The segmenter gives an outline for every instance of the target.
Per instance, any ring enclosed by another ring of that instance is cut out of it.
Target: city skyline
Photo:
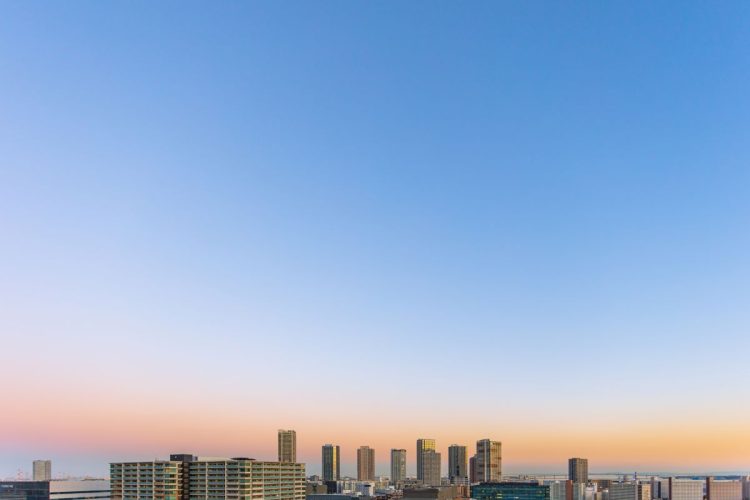
[[[389,449],[407,449],[408,475],[415,475],[415,439],[434,437],[445,474],[450,443],[468,447],[488,436],[502,442],[502,472],[565,471],[569,457],[586,457],[596,470],[744,471],[750,469],[746,354],[750,349],[750,91],[750,2],[444,2],[92,2],[0,2],[0,326],[1,346],[0,476],[11,476],[37,458],[53,459],[53,474],[104,475],[103,465],[115,459],[161,456],[165,450],[277,459],[277,429],[296,429],[296,459],[319,470],[322,444],[341,446],[341,474],[355,475],[356,449],[365,442],[376,451],[376,473],[388,473]]]

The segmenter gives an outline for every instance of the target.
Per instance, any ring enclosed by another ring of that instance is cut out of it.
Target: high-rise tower
[[[395,486],[406,479],[406,449],[391,449],[391,483]]]
[[[588,460],[584,458],[570,458],[568,461],[568,479],[575,483],[588,484]]]
[[[336,481],[340,479],[340,447],[337,445],[327,444],[322,447],[322,475],[324,481]]]
[[[500,482],[502,474],[501,451],[501,442],[488,439],[477,441],[477,447],[475,463],[476,470],[475,472],[477,482]]]
[[[467,448],[464,446],[453,444],[448,449],[448,476],[452,484],[466,484],[468,480],[467,461]]]
[[[374,450],[368,446],[361,446],[357,451],[357,479],[361,481],[374,480],[375,476],[375,463]]]
[[[278,432],[278,462],[285,462],[296,463],[296,432],[293,430],[286,430],[280,429]]]

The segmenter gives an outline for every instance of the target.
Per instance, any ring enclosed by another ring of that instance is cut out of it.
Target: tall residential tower
[[[588,483],[588,460],[584,458],[570,458],[568,462],[568,479],[574,483],[579,483],[584,484]]]
[[[406,479],[406,449],[391,449],[391,482],[395,487]]]
[[[374,450],[368,446],[361,446],[357,451],[357,479],[360,481],[370,481],[375,479],[375,463]]]
[[[280,429],[278,432],[278,461],[283,462],[296,463],[296,432],[293,430],[286,430]]]
[[[464,446],[453,444],[448,449],[448,464],[449,462],[448,474],[451,484],[466,484],[468,480],[468,467],[467,448]]]
[[[477,441],[477,445],[475,463],[476,468],[475,473],[477,482],[500,482],[502,474],[501,453],[501,442],[487,439]]]

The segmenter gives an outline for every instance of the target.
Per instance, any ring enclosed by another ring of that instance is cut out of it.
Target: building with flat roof
[[[406,449],[391,449],[391,461],[390,465],[391,473],[390,479],[392,485],[397,486],[403,483],[406,478]]]
[[[704,481],[688,479],[679,479],[670,477],[668,480],[668,490],[666,498],[673,500],[704,500]]]
[[[477,500],[550,500],[550,487],[534,481],[532,482],[496,482],[482,483],[471,486],[471,498]]]
[[[52,479],[51,464],[51,460],[33,460],[33,481],[49,481]]]
[[[278,429],[278,462],[287,462],[296,463],[296,431],[290,430]]]
[[[743,500],[743,489],[741,480],[729,479],[721,480],[710,477],[706,478],[706,500]]]
[[[501,482],[502,473],[501,442],[488,439],[478,440],[476,444],[475,474],[477,482]]]
[[[367,446],[361,446],[357,451],[357,479],[360,481],[371,481],[375,479],[375,450]]]
[[[50,496],[50,481],[0,481],[0,500],[49,500]]]
[[[186,460],[169,460],[145,462],[126,462],[110,464],[110,478],[111,498],[117,500],[127,500],[160,499],[164,500],[253,499],[276,500],[304,500],[306,491],[305,464],[285,462],[265,462],[247,458],[211,458],[187,459],[188,455],[178,455]]]
[[[460,445],[454,444],[448,447],[448,477],[451,484],[468,484],[468,464],[467,447]]]
[[[568,459],[568,479],[576,483],[588,483],[588,460],[584,458],[576,458],[578,457]]]
[[[331,444],[327,444],[322,447],[322,471],[323,481],[336,481],[340,479],[340,446]]]

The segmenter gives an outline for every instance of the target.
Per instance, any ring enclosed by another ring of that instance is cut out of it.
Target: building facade
[[[471,498],[477,500],[550,500],[550,489],[549,485],[544,485],[537,482],[496,482],[492,483],[482,483],[471,486]]]
[[[568,461],[568,479],[576,483],[581,483],[585,484],[588,483],[588,460],[584,458],[570,458]]]
[[[296,432],[293,430],[286,430],[280,429],[278,432],[278,462],[287,462],[296,463]]]
[[[306,491],[305,465],[287,462],[266,462],[245,458],[236,458],[232,459],[221,459],[199,460],[189,463],[189,500],[204,500],[221,498],[228,499],[304,500]]]
[[[375,479],[375,450],[367,446],[361,446],[357,451],[357,479],[360,481],[371,481]]]
[[[742,486],[742,482],[739,480],[718,480],[712,477],[708,477],[706,480],[706,500],[742,500],[743,493]]]
[[[425,453],[436,452],[436,443],[434,439],[424,438],[417,439],[416,450],[417,474],[417,480],[424,483],[425,474],[425,470],[423,458]]]
[[[340,446],[331,444],[327,444],[322,447],[322,475],[324,481],[336,481],[340,479]]]
[[[390,465],[391,473],[390,479],[392,485],[397,486],[405,481],[406,477],[406,449],[391,449],[391,461]]]
[[[448,476],[451,484],[466,484],[468,481],[468,459],[466,446],[463,446],[454,444],[448,447]]]
[[[50,496],[50,481],[0,481],[0,500],[49,500]]]
[[[478,440],[476,446],[476,454],[475,469],[476,481],[481,483],[496,482],[501,482],[502,472],[501,442],[488,439]]]
[[[111,498],[117,500],[141,500],[145,498],[157,500],[209,500],[221,499],[246,500],[305,500],[305,464],[283,462],[263,462],[245,458],[223,459],[208,459],[110,463],[110,478]]]
[[[704,482],[699,480],[683,479],[678,479],[669,477],[668,486],[667,498],[671,500],[703,500],[704,496]]]
[[[52,479],[51,466],[51,460],[33,460],[33,481],[49,481]]]

